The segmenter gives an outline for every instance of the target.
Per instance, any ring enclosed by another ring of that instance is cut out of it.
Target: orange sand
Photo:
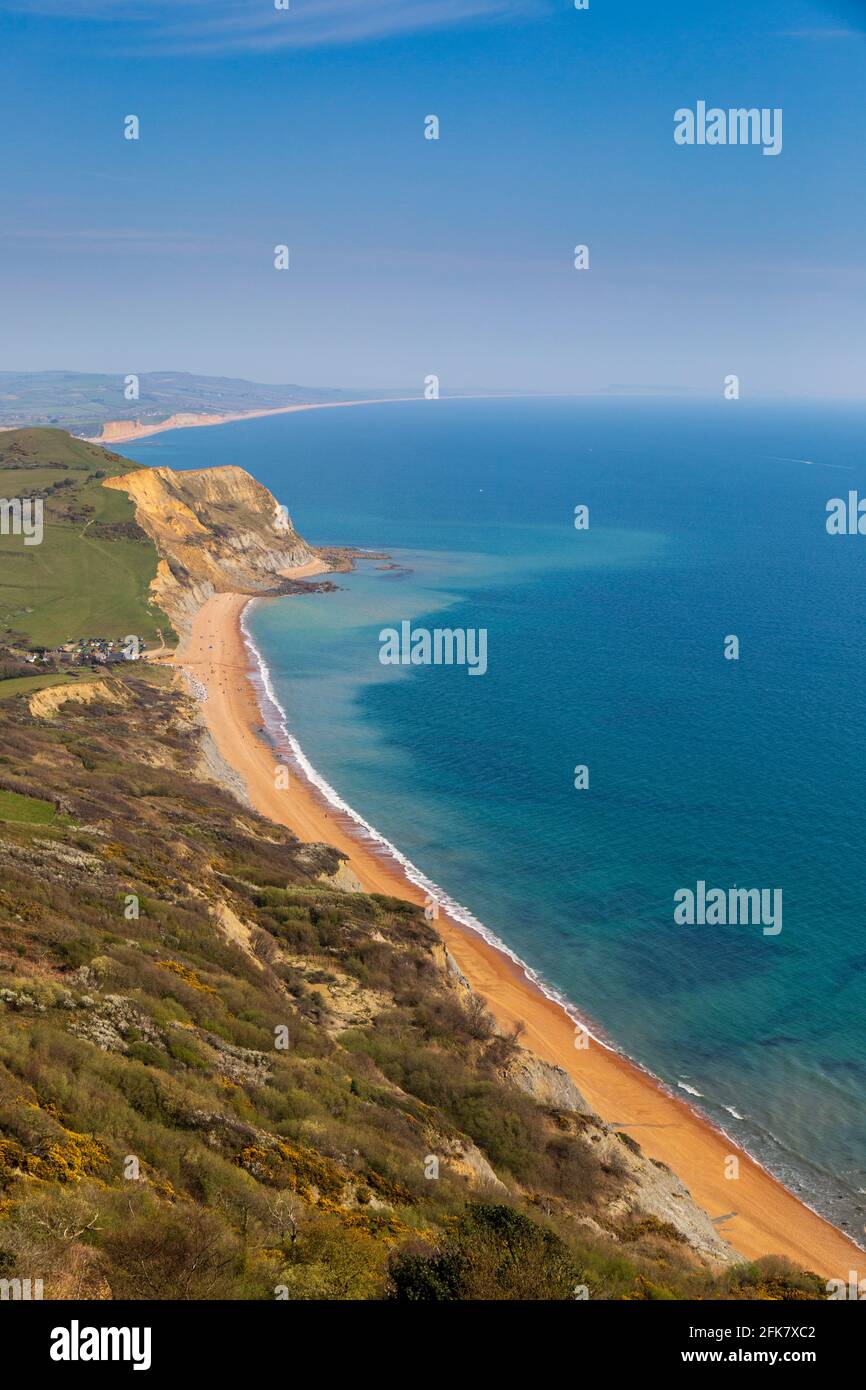
[[[301,403],[277,408],[269,408],[224,414],[180,412],[154,424],[143,424],[136,420],[121,420],[105,422],[97,436],[86,439],[86,442],[109,445],[130,441],[170,430],[219,425],[236,421],[310,410],[340,408],[364,405],[423,400],[423,396],[417,394],[412,396],[339,401]],[[495,396],[468,393],[440,398],[445,401],[465,399],[497,399],[539,395],[541,393],[500,393]]]
[[[744,1256],[782,1254],[825,1277],[848,1279],[849,1270],[863,1268],[864,1254],[845,1235],[813,1212],[716,1129],[627,1060],[591,1040],[586,1050],[575,1049],[575,1026],[563,1009],[540,992],[509,958],[468,929],[441,914],[435,924],[462,972],[502,1025],[525,1024],[522,1042],[539,1056],[565,1068],[600,1117],[633,1135],[648,1156],[664,1161],[678,1174],[699,1204],[707,1210],[720,1233]],[[261,814],[292,829],[304,841],[327,842],[344,852],[364,889],[423,903],[424,894],[404,877],[398,865],[387,861],[354,836],[352,820],[330,807],[293,764],[287,790],[275,789],[275,754],[260,735],[263,719],[249,674],[250,662],[239,625],[248,597],[221,593],[201,607],[179,659],[209,691],[201,711],[223,757],[243,777],[251,802]],[[739,1179],[726,1179],[726,1158],[734,1153],[739,1160]],[[296,578],[315,571],[316,565],[289,572]]]
[[[148,425],[135,421],[122,420],[105,422],[98,436],[90,438],[85,442],[101,444],[114,444],[137,439],[170,430],[219,425],[241,420],[301,411],[380,403],[396,400],[421,399],[417,396],[345,401],[301,403],[284,407],[254,410],[224,414],[181,412],[168,417],[163,421]]]

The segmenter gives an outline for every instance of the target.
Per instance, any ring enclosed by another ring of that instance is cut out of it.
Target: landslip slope
[[[210,782],[195,701],[168,686],[164,669],[123,669],[123,700],[46,707],[23,696],[0,703],[0,783],[11,795],[0,835],[5,871],[0,901],[0,1276],[46,1280],[45,1297],[273,1297],[278,1286],[301,1298],[572,1298],[583,1285],[592,1297],[818,1296],[819,1281],[771,1265],[742,1266],[672,1172],[594,1116],[568,1078],[498,1031],[480,999],[468,992],[433,927],[411,903],[341,889],[340,855],[328,846],[302,844]],[[24,811],[36,801],[57,814],[36,824]]]

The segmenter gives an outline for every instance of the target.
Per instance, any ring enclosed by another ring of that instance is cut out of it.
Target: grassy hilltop
[[[134,633],[149,642],[158,642],[158,632],[170,633],[169,619],[150,602],[148,588],[157,570],[157,549],[135,524],[133,504],[124,493],[103,488],[102,479],[135,467],[117,455],[74,438],[60,429],[25,429],[0,433],[0,498],[43,498],[45,531],[41,545],[24,545],[21,536],[0,535],[0,643],[5,645],[52,646],[83,636],[123,637]]]

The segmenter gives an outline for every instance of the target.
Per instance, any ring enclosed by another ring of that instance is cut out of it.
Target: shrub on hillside
[[[392,1256],[389,1266],[388,1298],[396,1301],[513,1300],[565,1300],[575,1297],[575,1288],[584,1282],[582,1270],[567,1246],[553,1231],[508,1206],[470,1203],[436,1248],[417,1244]]]

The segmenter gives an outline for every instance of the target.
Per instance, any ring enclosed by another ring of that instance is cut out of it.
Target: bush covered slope
[[[0,791],[52,805],[55,815],[0,819],[0,1279],[43,1279],[46,1298],[441,1299],[541,1298],[817,1297],[819,1281],[764,1261],[760,1267],[736,1265],[654,1214],[675,1179],[574,1104],[542,1105],[510,1081],[520,1044],[495,1032],[482,1004],[464,990],[424,913],[404,902],[337,889],[337,851],[299,843],[202,778],[202,736],[193,702],[168,687],[166,672],[125,669],[111,706],[66,702],[46,718],[32,714],[26,693],[0,702]]]

